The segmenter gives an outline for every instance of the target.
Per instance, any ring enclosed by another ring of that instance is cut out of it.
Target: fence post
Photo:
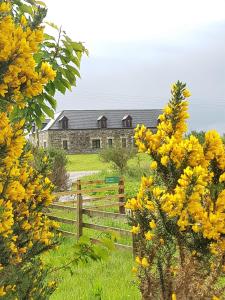
[[[118,185],[119,186],[118,190],[118,194],[124,194],[124,179],[122,178],[120,178]],[[123,206],[119,206],[119,213],[121,214],[125,214],[125,209],[124,205]],[[124,204],[125,201],[125,198],[123,197],[119,197],[119,202]]]
[[[77,239],[79,239],[82,235],[82,234],[82,205],[83,207],[82,194],[78,192],[81,191],[81,184],[80,180],[77,180],[77,221],[76,219],[77,223]]]

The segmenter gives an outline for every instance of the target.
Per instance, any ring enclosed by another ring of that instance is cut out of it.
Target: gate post
[[[82,194],[81,192],[79,194],[79,191],[81,191],[81,185],[81,184],[80,180],[77,180],[77,221],[76,219],[77,223],[77,239],[79,239],[82,235],[82,227],[83,223],[82,218],[82,209],[83,207]]]
[[[119,203],[123,203],[123,206],[120,205],[119,208],[119,213],[121,214],[125,214],[125,209],[124,204],[125,200],[124,196],[122,197],[119,196],[124,194],[124,179],[122,178],[120,178],[118,185],[119,202]]]

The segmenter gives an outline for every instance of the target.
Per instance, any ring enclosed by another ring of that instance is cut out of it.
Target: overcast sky
[[[69,36],[75,40],[84,42],[90,53],[90,57],[84,57],[81,66],[81,77],[72,93],[68,92],[65,96],[57,94],[58,106],[57,110],[70,109],[79,109],[162,108],[169,98],[170,85],[178,79],[186,82],[192,94],[190,101],[190,114],[189,129],[205,130],[217,128],[221,133],[225,132],[225,0],[135,0],[65,0],[61,1],[51,0],[46,0],[48,8],[48,20],[63,26]]]

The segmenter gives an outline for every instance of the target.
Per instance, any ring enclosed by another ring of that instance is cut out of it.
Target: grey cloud
[[[90,58],[84,58],[81,68],[82,79],[78,83],[77,88],[73,89],[73,93],[67,93],[65,97],[58,95],[58,110],[66,109],[125,108],[160,108],[165,105],[169,97],[170,84],[178,79],[187,82],[193,96],[190,99],[190,109],[191,117],[189,123],[190,130],[197,129],[206,129],[215,128],[221,132],[225,132],[225,37],[224,31],[225,23],[218,23],[208,27],[200,28],[191,34],[186,32],[174,41],[167,40],[163,41],[157,40],[118,44],[107,43],[103,42],[97,45],[91,54]]]

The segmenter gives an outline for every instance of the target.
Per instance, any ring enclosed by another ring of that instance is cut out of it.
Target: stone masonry
[[[112,145],[122,145],[122,138],[126,138],[126,146],[130,147],[134,145],[133,135],[134,137],[134,129],[123,128],[125,129],[98,129],[76,130],[53,130],[43,131],[39,133],[39,145],[43,147],[50,147],[63,148],[63,141],[67,141],[67,153],[94,153],[99,151],[99,150],[108,146],[108,139],[112,139]],[[94,149],[92,144],[92,140],[100,140],[100,149]]]

